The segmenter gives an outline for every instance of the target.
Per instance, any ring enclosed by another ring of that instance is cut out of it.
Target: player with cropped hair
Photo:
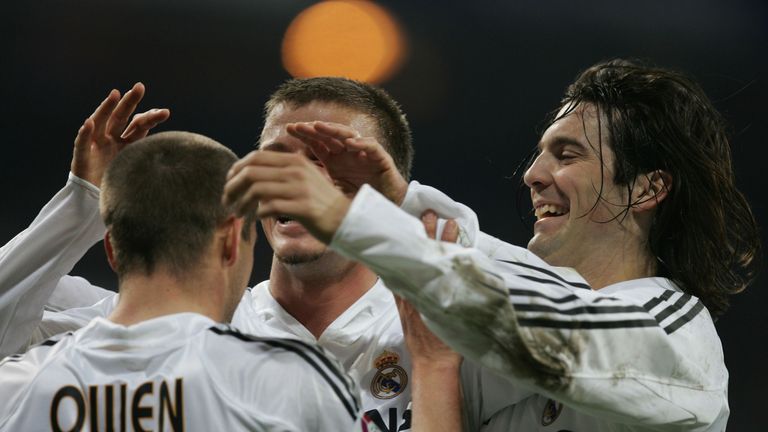
[[[0,362],[0,385],[4,396],[0,408],[0,430],[160,430],[343,431],[360,430],[359,397],[353,381],[320,348],[294,339],[251,336],[223,323],[229,322],[244,293],[251,272],[256,238],[255,215],[237,217],[222,205],[221,196],[227,171],[238,158],[232,151],[205,136],[184,132],[164,132],[130,143],[135,136],[123,135],[122,112],[131,112],[142,88],[118,102],[113,92],[77,134],[73,165],[75,171],[102,171],[109,158],[102,155],[120,150],[101,180],[100,213],[106,226],[105,245],[109,261],[118,276],[120,296],[105,318],[97,317],[81,329],[46,340],[24,354],[9,356]],[[50,205],[62,205],[93,186],[73,181]],[[110,128],[107,119],[117,124]]]
[[[458,370],[462,358],[449,352],[437,359],[421,355],[433,342],[419,322],[406,323],[412,336],[424,337],[414,341],[415,356],[407,347],[395,299],[374,272],[362,265],[337,254],[315,239],[297,223],[281,215],[260,220],[274,253],[270,279],[246,290],[233,318],[233,324],[243,331],[261,335],[298,338],[307,343],[320,345],[340,361],[361,389],[361,404],[371,422],[382,430],[408,431],[412,426],[411,393],[420,381],[423,389],[443,388],[446,395],[458,394],[458,381],[432,375],[437,370]],[[85,326],[95,317],[108,315],[120,296],[90,285],[84,278],[65,276],[92,244],[102,237],[104,227],[94,214],[99,188],[88,188],[89,193],[75,195],[63,202],[55,200],[47,205],[32,225],[0,250],[0,304],[13,305],[0,321],[0,353],[11,353],[25,349],[29,340],[40,341],[51,335]],[[298,122],[320,120],[344,124],[364,135],[374,137],[390,154],[401,177],[409,178],[413,151],[409,126],[399,106],[384,90],[368,84],[342,78],[325,77],[289,80],[278,87],[265,106],[265,122],[258,151],[273,154],[299,154],[312,159],[312,153],[304,142],[288,132],[288,125]],[[73,168],[68,191],[75,182],[99,186],[100,175]],[[461,416],[456,397],[442,403],[445,412],[435,413],[438,420]],[[360,186],[353,179],[337,186],[350,193]],[[65,305],[83,307],[51,312],[51,292],[55,297],[55,308]],[[98,295],[106,297],[96,305],[78,300]],[[415,184],[411,195],[417,202],[421,193]],[[419,314],[407,313],[415,321]]]
[[[314,122],[291,125],[328,169],[355,162],[361,172],[385,174],[358,180],[377,186],[386,196],[364,185],[352,201],[333,187],[306,161],[287,155],[251,154],[235,165],[226,188],[227,200],[243,212],[259,206],[259,215],[285,214],[297,219],[318,238],[345,255],[372,267],[393,291],[409,300],[429,320],[430,328],[455,349],[488,368],[474,386],[464,386],[470,430],[531,430],[616,431],[659,430],[724,431],[728,416],[727,385],[728,375],[712,317],[724,312],[728,296],[745,288],[754,277],[760,247],[754,218],[744,196],[735,187],[724,121],[698,85],[680,73],[619,59],[590,67],[570,87],[537,146],[523,178],[530,192],[536,223],[527,251],[476,231],[467,233],[473,248],[429,240],[421,223],[391,203],[400,204],[409,191],[378,144],[343,126]],[[465,208],[434,190],[430,202],[441,217],[454,217]],[[428,231],[435,231],[436,215],[427,216]],[[514,397],[512,405],[495,399]]]

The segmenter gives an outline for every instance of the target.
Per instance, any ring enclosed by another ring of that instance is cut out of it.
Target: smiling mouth
[[[534,211],[536,218],[540,220],[540,219],[565,215],[569,212],[568,208],[552,204],[545,204],[536,207]]]
[[[286,224],[294,221],[295,220],[287,216],[278,216],[276,219],[278,223],[282,224]]]

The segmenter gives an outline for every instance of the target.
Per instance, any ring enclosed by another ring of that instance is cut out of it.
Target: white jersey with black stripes
[[[428,239],[419,220],[401,211],[367,185],[358,193],[331,246],[339,252],[365,263],[379,274],[390,289],[410,300],[424,314],[431,329],[456,349],[488,369],[466,387],[470,430],[481,428],[485,431],[519,430],[620,431],[659,430],[724,431],[729,411],[727,400],[727,371],[724,365],[722,348],[710,315],[698,299],[680,291],[671,281],[659,277],[625,281],[594,292],[575,270],[550,266],[528,251],[483,234],[476,236],[473,249]],[[514,405],[499,406],[493,399],[504,395],[505,389],[527,389],[530,394]]]
[[[328,358],[318,347],[290,339],[252,337],[198,314],[184,313],[160,317],[129,326],[123,326],[99,317],[80,330],[46,341],[22,355],[9,356],[0,363],[0,384],[5,402],[0,407],[0,430],[17,431],[50,430],[101,430],[120,431],[135,430],[196,431],[233,430],[266,431],[360,431],[359,402],[355,385],[335,361]]]
[[[95,318],[108,316],[117,303],[118,296],[91,284],[84,278],[66,276],[89,247],[101,239],[105,229],[98,216],[98,188],[70,174],[68,183],[44,208],[29,227],[0,249],[0,357],[25,350],[29,346],[59,333],[79,329]],[[266,281],[246,291],[234,315],[233,324],[241,330],[261,336],[298,338],[308,343],[317,343],[338,359],[356,382],[361,392],[362,406],[372,425],[383,431],[404,432],[411,429],[411,365],[393,296],[380,281],[332,322],[319,338],[315,337],[272,298]],[[418,212],[420,208],[440,206],[438,202],[432,202],[430,194],[421,194],[419,186],[415,181],[404,203]],[[468,233],[477,230],[476,217],[467,208],[461,223]],[[103,298],[93,305],[92,298]]]

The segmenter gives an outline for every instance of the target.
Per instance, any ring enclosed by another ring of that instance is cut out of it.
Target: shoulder
[[[56,384],[65,374],[54,372],[43,375],[46,371],[51,372],[51,367],[56,365],[49,360],[56,358],[58,353],[66,349],[73,336],[69,333],[56,336],[31,347],[26,353],[8,356],[0,361],[0,386],[3,390],[3,399],[14,402],[3,407],[3,409],[18,405],[30,391],[45,388],[55,388]],[[40,384],[35,386],[30,385],[36,382]]]
[[[247,383],[245,387],[240,387],[241,391],[248,397],[254,396],[253,391],[264,392],[265,388],[274,389],[273,395],[283,392],[295,397],[299,392],[303,393],[312,388],[318,389],[329,398],[335,396],[344,407],[352,416],[356,416],[359,406],[357,388],[338,362],[317,345],[304,342],[296,339],[269,337],[258,337],[244,333],[231,326],[225,325],[216,325],[208,329],[206,352],[216,357],[220,373],[227,376],[226,382],[235,383]]]
[[[285,368],[293,367],[302,369],[336,373],[340,368],[337,362],[329,357],[327,353],[321,347],[295,339],[272,337],[259,337],[244,333],[232,326],[220,324],[208,328],[209,337],[206,338],[210,345],[225,347],[229,350],[258,356],[261,362],[273,362],[281,364]]]
[[[0,360],[0,378],[10,368],[15,368],[21,366],[41,365],[52,353],[65,347],[68,341],[72,336],[73,332],[66,332],[45,340],[30,347],[26,352],[18,354],[11,355]]]
[[[609,298],[619,298],[635,303],[653,317],[654,321],[668,334],[678,333],[682,328],[686,332],[696,329],[705,330],[709,327],[714,330],[712,319],[701,300],[694,296],[684,292],[669,279],[657,277],[627,281],[604,288],[598,292]]]

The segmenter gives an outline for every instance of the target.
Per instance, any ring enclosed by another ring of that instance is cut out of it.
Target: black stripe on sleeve
[[[515,309],[522,312],[549,312],[564,315],[593,314],[638,313],[647,314],[646,310],[638,306],[631,305],[627,306],[592,306],[588,305],[584,306],[579,306],[568,309],[559,309],[550,306],[537,304],[521,304],[515,305]]]
[[[542,318],[518,318],[519,325],[525,327],[537,327],[567,329],[618,329],[627,328],[650,327],[657,327],[658,323],[654,320],[650,319],[626,320],[606,321],[561,321]]]
[[[1,364],[17,362],[24,360],[26,354],[32,350],[36,348],[43,347],[50,347],[55,345],[66,337],[72,335],[73,331],[68,331],[68,332],[56,335],[48,339],[29,347],[25,353],[18,353],[10,355],[0,360]]]
[[[490,289],[502,295],[506,295],[505,291],[504,290],[489,284],[479,279],[474,279],[474,281],[485,287]],[[503,282],[505,280],[500,276],[495,274],[484,269],[481,270],[488,275],[493,277]]]
[[[693,319],[697,315],[704,309],[704,305],[701,301],[697,301],[695,305],[685,314],[677,319],[665,328],[664,329],[667,334],[671,334]]]
[[[682,307],[692,299],[692,296],[688,294],[683,294],[679,299],[670,305],[665,308],[654,317],[660,323],[672,314],[682,309]]]
[[[618,301],[619,299],[615,297],[612,297],[605,296],[601,297],[598,297],[593,300],[592,303],[597,303],[605,301]]]
[[[561,283],[554,280],[542,278],[540,278],[528,275],[517,275],[518,277],[535,282],[540,283],[554,285],[562,287],[565,287],[565,285]]]
[[[347,389],[347,393],[346,397],[333,379],[326,373],[324,369],[308,356],[306,352],[300,348],[285,342],[287,340],[263,338],[247,335],[233,329],[224,329],[217,327],[211,327],[208,329],[219,335],[229,335],[246,342],[256,342],[265,344],[271,346],[281,348],[294,353],[311,365],[325,380],[331,387],[334,392],[341,401],[353,420],[357,419],[357,401],[355,396]],[[340,372],[333,367],[330,368],[339,379],[341,376]],[[346,384],[346,379],[341,381]]]
[[[645,309],[649,312],[655,307],[662,302],[669,300],[676,291],[669,290],[665,290],[661,295],[653,298],[644,304],[643,307]]]
[[[17,362],[22,361],[24,357],[23,356],[22,354],[13,354],[0,360],[0,366],[3,366],[4,364]]]
[[[520,262],[507,260],[497,259],[497,261],[522,267],[534,270],[554,278],[566,284],[576,288],[588,289],[592,290],[590,286],[584,283],[578,282],[571,282],[566,280],[562,277],[556,273],[550,270],[543,268]]]
[[[519,296],[538,297],[546,299],[555,303],[566,303],[574,300],[578,300],[580,298],[573,294],[562,297],[551,297],[544,294],[540,292],[536,291],[521,289],[517,289],[510,288],[508,291],[509,295]],[[517,304],[514,305],[517,307]]]

